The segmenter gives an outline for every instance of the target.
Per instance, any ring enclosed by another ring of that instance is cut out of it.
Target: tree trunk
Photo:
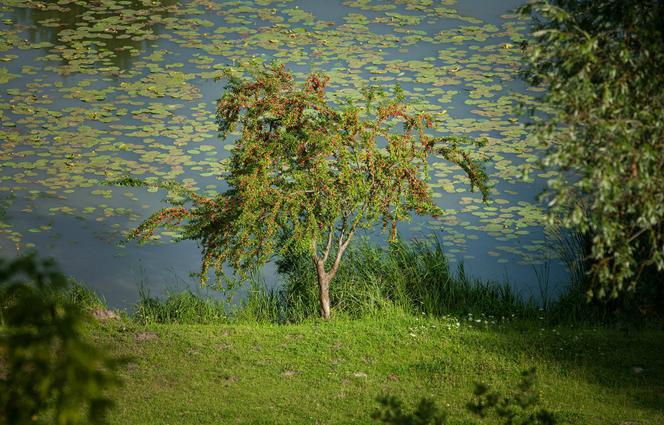
[[[318,272],[319,295],[320,307],[320,311],[321,317],[325,320],[330,320],[330,303],[329,288],[330,278],[323,270],[323,273]]]
[[[322,257],[318,257],[318,250],[316,240],[312,238],[312,259],[315,265],[317,273],[319,289],[320,313],[323,320],[330,320],[330,303],[329,286],[331,281],[335,276],[339,268],[341,259],[352,238],[354,228],[348,234],[344,241],[343,234],[339,238],[339,245],[334,262],[328,272],[324,269],[329,255],[333,238],[333,229],[331,226],[328,238],[327,246]]]

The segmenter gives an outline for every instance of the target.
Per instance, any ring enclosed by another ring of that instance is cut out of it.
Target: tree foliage
[[[661,274],[664,269],[664,71],[664,2],[660,0],[553,0],[532,2],[521,10],[534,16],[535,26],[532,41],[526,50],[527,65],[526,74],[530,81],[547,89],[542,99],[545,115],[535,116],[534,136],[547,150],[544,165],[560,171],[560,176],[550,181],[549,200],[552,220],[561,218],[563,225],[579,231],[592,240],[589,260],[592,282],[588,295],[616,297],[625,290],[632,290],[645,275]]]
[[[111,357],[85,339],[83,327],[89,318],[79,305],[65,296],[69,286],[67,278],[59,272],[51,261],[38,262],[31,254],[9,262],[0,259],[0,423],[17,424],[54,423],[60,425],[85,423],[106,424],[106,416],[112,404],[106,393],[120,382],[114,370],[125,360]]]
[[[249,80],[228,72],[226,90],[217,105],[217,121],[223,138],[239,129],[241,135],[235,142],[227,174],[223,176],[229,189],[213,197],[205,197],[189,192],[183,193],[183,201],[156,213],[135,230],[134,235],[146,240],[159,225],[181,226],[185,237],[199,241],[202,247],[201,279],[205,282],[211,270],[217,277],[224,276],[225,263],[241,274],[268,261],[274,254],[305,253],[312,259],[317,271],[322,299],[338,268],[343,255],[358,228],[369,228],[380,222],[395,239],[397,222],[410,219],[412,213],[438,215],[442,212],[434,202],[427,182],[428,162],[434,152],[463,168],[468,175],[472,185],[487,194],[486,176],[480,164],[463,148],[466,140],[454,137],[433,137],[427,133],[435,124],[429,115],[412,111],[397,88],[389,99],[376,89],[366,89],[366,105],[358,106],[351,103],[339,108],[326,99],[327,76],[313,72],[300,86],[283,66],[257,67]],[[123,184],[137,184],[136,180],[126,179]]]

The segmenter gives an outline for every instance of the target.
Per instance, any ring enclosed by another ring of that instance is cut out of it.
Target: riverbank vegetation
[[[651,299],[643,292],[626,294],[613,302],[588,301],[584,290],[585,280],[574,282],[555,299],[541,298],[540,294],[523,294],[505,281],[484,281],[472,278],[462,264],[449,263],[439,239],[433,238],[429,240],[398,241],[385,247],[374,246],[365,240],[350,249],[346,260],[339,269],[339,278],[330,291],[333,308],[333,317],[359,319],[386,312],[397,310],[417,317],[474,316],[496,321],[507,319],[543,320],[552,325],[619,325],[637,326],[662,319],[659,310],[651,310]],[[284,258],[279,262],[280,284],[270,289],[258,278],[254,277],[248,285],[246,295],[233,307],[223,301],[200,297],[193,292],[172,293],[159,299],[144,293],[136,306],[135,319],[144,324],[163,323],[173,324],[178,323],[197,324],[226,323],[246,319],[256,322],[278,324],[301,323],[319,316],[315,271],[310,266],[310,258],[302,255]]]
[[[111,311],[94,292],[71,282],[48,262],[36,262],[32,255],[0,264],[0,423],[218,424],[223,423],[394,423],[505,424],[514,408],[524,415],[519,425],[584,424],[662,424],[664,420],[663,165],[662,1],[536,1],[521,10],[540,20],[531,40],[523,43],[530,83],[545,86],[532,135],[544,149],[544,164],[555,171],[549,187],[549,217],[571,280],[566,290],[553,299],[521,293],[509,282],[478,280],[460,264],[450,262],[439,239],[403,241],[396,235],[396,224],[413,214],[441,214],[427,183],[428,155],[434,152],[460,167],[485,197],[491,191],[480,163],[462,148],[463,138],[426,136],[432,122],[428,115],[410,112],[399,93],[379,104],[373,116],[353,105],[337,111],[324,100],[325,77],[312,73],[300,88],[284,67],[261,68],[251,82],[226,74],[228,87],[217,107],[220,130],[243,129],[225,169],[228,191],[204,196],[176,184],[121,178],[117,184],[168,188],[171,207],[158,211],[133,232],[148,240],[159,226],[182,229],[181,237],[200,241],[203,251],[201,279],[226,276],[224,266],[233,266],[247,285],[234,299],[205,298],[188,291],[155,298],[144,292],[131,311]],[[359,228],[373,229],[376,224],[392,230],[389,244],[377,246],[354,235]],[[255,270],[277,256],[277,286],[267,287]],[[537,276],[544,288],[548,280],[545,270]],[[375,92],[367,88],[367,111]],[[521,393],[505,397],[515,385]]]
[[[533,112],[530,135],[545,151],[541,164],[556,172],[546,196],[550,221],[556,221],[582,235],[587,241],[587,292],[590,297],[615,300],[624,292],[633,292],[639,286],[647,286],[654,305],[664,306],[664,159],[664,89],[664,74],[660,71],[664,65],[664,2],[656,0],[638,0],[627,2],[619,0],[531,1],[520,10],[531,16],[534,27],[531,39],[525,45],[524,75],[531,84],[545,88],[539,100],[537,112]]]
[[[434,201],[432,189],[429,185],[429,161],[434,153],[464,171],[472,190],[479,189],[485,202],[488,195],[487,177],[481,163],[466,146],[480,147],[484,143],[455,136],[435,137],[429,134],[435,125],[431,114],[416,111],[406,100],[399,85],[388,95],[378,86],[365,87],[363,107],[350,101],[344,107],[333,104],[325,90],[330,77],[314,72],[301,83],[281,64],[254,68],[247,79],[227,68],[223,78],[227,81],[222,97],[218,100],[216,118],[222,137],[226,138],[235,130],[242,135],[235,141],[225,174],[221,176],[228,187],[228,191],[207,197],[168,183],[165,187],[179,194],[168,207],[155,212],[130,234],[142,241],[150,240],[158,226],[180,230],[183,238],[198,241],[202,249],[201,282],[205,284],[213,273],[217,285],[231,286],[237,277],[244,279],[249,271],[265,264],[275,256],[306,256],[317,277],[318,302],[321,318],[330,319],[330,286],[357,231],[382,225],[384,230],[389,229],[390,240],[397,240],[397,223],[411,220],[413,214],[439,216],[444,212]],[[128,177],[114,183],[127,186],[152,186],[148,182]],[[230,278],[226,266],[233,268]]]
[[[479,421],[466,407],[479,381],[505,394],[519,382],[520,372],[536,366],[541,408],[553,413],[558,423],[601,424],[634,421],[641,424],[658,424],[664,417],[662,400],[664,333],[658,320],[635,320],[606,309],[602,315],[579,317],[567,314],[569,301],[550,302],[547,309],[514,293],[507,284],[486,283],[467,278],[462,267],[454,271],[446,260],[439,243],[396,244],[382,249],[366,244],[352,250],[332,292],[334,321],[320,321],[316,301],[315,274],[299,273],[297,257],[282,265],[283,289],[270,291],[255,284],[242,303],[231,305],[186,292],[159,299],[144,295],[131,313],[109,311],[93,292],[76,284],[59,299],[75,304],[93,318],[82,336],[107,349],[109,358],[130,358],[129,364],[120,370],[123,388],[110,394],[116,406],[111,412],[111,423],[362,423],[370,423],[381,409],[394,409],[394,405],[380,407],[376,399],[399,401],[404,407],[419,405],[422,399],[431,399],[451,423],[501,423],[495,416]],[[11,304],[11,299],[3,296],[3,313]],[[3,315],[3,333],[12,327]]]

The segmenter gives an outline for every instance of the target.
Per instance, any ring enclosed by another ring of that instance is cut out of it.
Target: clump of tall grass
[[[158,323],[167,324],[202,324],[223,323],[228,321],[226,301],[202,296],[191,291],[179,292],[180,293],[171,292],[163,299],[151,296],[147,292],[141,291],[139,300],[135,308],[132,318],[139,323],[144,324]]]
[[[334,313],[353,318],[359,318],[392,308],[396,308],[413,314],[439,316],[452,314],[461,315],[474,314],[498,317],[505,316],[535,316],[538,310],[533,303],[523,300],[505,283],[485,282],[468,278],[462,264],[453,272],[439,240],[428,241],[395,242],[384,248],[373,246],[364,241],[349,251],[330,288]],[[270,317],[273,322],[276,317],[281,322],[300,322],[306,319],[318,316],[318,293],[315,272],[307,256],[291,256],[281,260],[279,265],[284,281],[280,289],[270,291],[257,289],[251,296],[252,300],[244,305],[245,310],[260,306],[260,311],[256,315],[266,319]],[[251,312],[245,312],[245,316],[251,316]]]
[[[98,295],[92,288],[78,282],[71,280],[71,283],[68,289],[63,295],[67,299],[85,310],[107,309],[106,301]]]
[[[268,289],[263,280],[254,275],[249,283],[248,291],[245,298],[239,302],[237,306],[231,310],[231,316],[234,321],[245,321],[263,323],[283,323],[285,320],[285,303],[283,298],[284,292],[280,290],[276,290]]]

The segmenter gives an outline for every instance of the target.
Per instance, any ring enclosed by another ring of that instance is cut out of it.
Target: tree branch
[[[332,226],[329,226],[328,233],[328,238],[322,261],[324,265],[327,262],[328,258],[331,248],[333,237],[334,232]]]
[[[350,242],[353,236],[354,231],[350,231],[345,241],[342,244],[340,238],[340,245],[337,251],[335,260],[331,268],[328,273],[328,276],[330,276],[330,279],[334,278],[338,270],[342,257]]]
[[[318,253],[318,249],[316,239],[315,237],[312,237],[311,242],[311,250],[313,260],[317,263],[320,261]]]

